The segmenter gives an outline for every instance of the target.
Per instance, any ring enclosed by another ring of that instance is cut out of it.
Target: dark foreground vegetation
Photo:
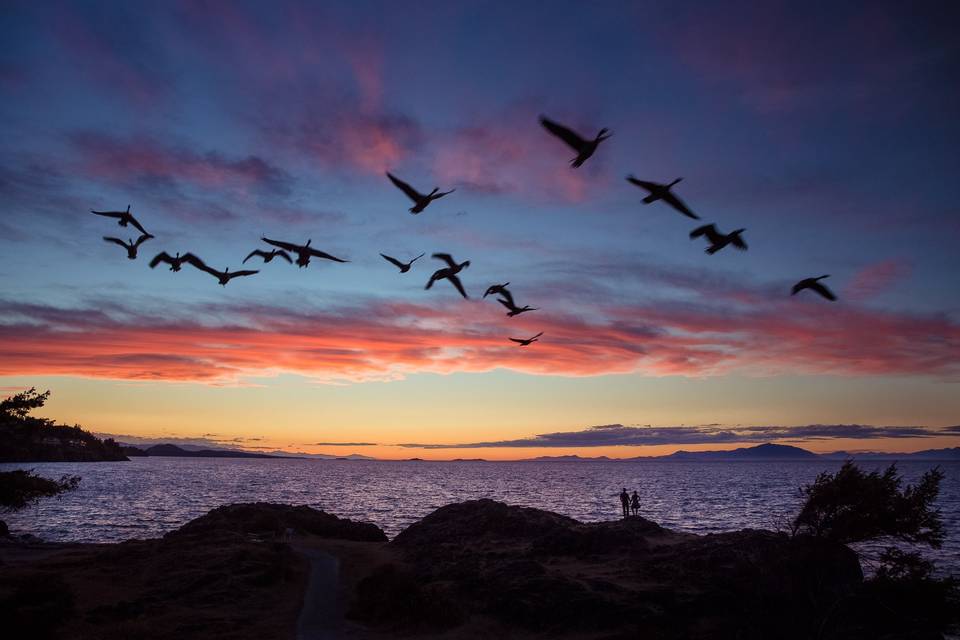
[[[435,638],[642,638],[935,639],[956,623],[960,605],[953,580],[934,577],[931,566],[907,546],[891,546],[880,559],[879,570],[866,579],[859,558],[846,542],[886,540],[937,545],[944,531],[933,505],[940,473],[932,470],[916,486],[903,488],[895,469],[869,474],[847,464],[837,474],[824,474],[803,491],[807,499],[790,532],[749,530],[702,536],[673,532],[641,517],[587,524],[550,512],[484,500],[445,505],[390,540],[373,524],[352,522],[310,508],[259,503],[220,507],[159,539],[108,545],[29,544],[9,537],[0,546],[0,618],[36,638],[294,638],[299,614],[313,605],[304,599],[316,554],[337,559],[332,579],[336,610],[329,613],[331,629],[344,638],[430,637]]]
[[[128,459],[120,444],[111,439],[101,440],[77,425],[71,426],[55,424],[53,420],[28,415],[34,410],[42,408],[49,396],[49,391],[40,394],[33,388],[0,401],[0,462],[124,461]]]

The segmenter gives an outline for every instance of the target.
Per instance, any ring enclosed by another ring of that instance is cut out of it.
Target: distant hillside
[[[669,455],[659,457],[656,459],[671,460],[759,460],[782,459],[817,459],[817,454],[798,447],[766,443],[752,447],[740,448],[728,451],[702,451],[692,452],[681,450]]]
[[[894,452],[851,452],[841,451],[824,454],[820,457],[829,459],[840,460],[852,459],[857,460],[960,460],[960,447],[924,450],[912,453]]]
[[[173,444],[158,444],[143,449],[127,445],[123,448],[130,455],[135,456],[160,457],[192,457],[215,458],[282,458],[280,456],[224,449],[208,449],[188,450]]]
[[[50,419],[29,416],[30,412],[43,407],[50,393],[41,393],[32,388],[0,402],[0,462],[65,462],[128,461],[127,457],[118,443],[109,438],[102,440],[78,426],[57,425]]]
[[[528,461],[549,461],[566,462],[589,461],[607,461],[611,459],[607,456],[589,457],[583,457],[576,455],[562,455],[560,456],[541,456],[525,460]]]

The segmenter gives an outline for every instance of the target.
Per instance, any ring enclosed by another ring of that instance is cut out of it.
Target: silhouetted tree
[[[794,533],[805,533],[830,539],[845,544],[888,538],[911,543],[924,543],[939,549],[944,539],[945,533],[939,510],[933,508],[944,474],[937,468],[927,471],[916,485],[909,485],[901,489],[903,482],[894,463],[884,471],[865,472],[848,460],[835,474],[821,473],[812,484],[801,487],[801,492],[807,499],[793,523]]]
[[[76,489],[80,481],[80,476],[64,475],[58,480],[44,478],[36,475],[30,470],[16,470],[7,472],[0,472],[0,512],[12,512],[17,511],[37,502],[43,498],[57,496],[62,493]]]

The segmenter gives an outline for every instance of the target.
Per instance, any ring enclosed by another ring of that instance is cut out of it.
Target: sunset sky
[[[0,384],[4,396],[30,386],[53,392],[44,415],[103,434],[150,440],[394,458],[519,457],[562,454],[636,456],[776,441],[818,450],[916,450],[960,445],[960,47],[953,3],[715,3],[543,2],[182,2],[158,3],[5,2],[0,55]],[[226,287],[188,265],[178,273],[146,266],[156,252],[194,252],[214,268],[238,268],[262,235],[314,246],[351,261],[344,265],[316,259],[304,270],[276,260]],[[724,231],[744,228],[749,250],[708,254],[687,235],[697,225],[623,180],[626,174],[660,182],[685,178],[675,189],[695,212]],[[613,135],[580,170],[568,166],[574,153],[538,125],[542,113],[592,137],[605,126]],[[153,235],[134,262],[100,236],[137,237],[89,210],[127,207]],[[472,264],[460,274],[472,300],[463,300],[446,281],[424,291],[440,250]],[[457,188],[418,216],[383,172],[389,170],[421,190]],[[483,290],[507,280],[517,301],[541,309],[512,319]],[[824,274],[840,301],[789,293],[794,281]],[[379,252],[405,259],[427,252],[406,275],[385,262]],[[521,348],[507,340],[542,332],[541,342]]]

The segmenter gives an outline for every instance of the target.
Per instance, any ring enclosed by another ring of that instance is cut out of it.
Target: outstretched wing
[[[420,201],[424,196],[411,187],[409,184],[399,179],[387,171],[386,174],[393,184],[401,190],[412,200],[416,203]]]
[[[421,258],[425,255],[425,253],[421,253],[421,254],[411,260],[409,264],[411,264]]]
[[[251,257],[258,256],[265,257],[269,254],[261,250],[255,248],[241,263],[246,263]]]
[[[91,210],[90,212],[97,215],[119,219],[123,217],[126,212],[121,212],[99,211]]]
[[[220,278],[221,272],[211,268],[204,263],[201,259],[191,254],[188,254],[184,257],[186,262],[199,270],[206,272],[215,277]]]
[[[793,285],[791,291],[791,295],[795,295],[806,287],[805,281],[800,281]]]
[[[131,224],[136,228],[143,234],[148,236],[153,237],[152,235],[147,232],[143,227],[135,218],[132,214],[127,213],[126,216],[130,224]]]
[[[114,237],[108,237],[104,236],[103,239],[105,241],[117,244],[125,248],[128,247],[127,243],[118,238]]]
[[[525,344],[528,342],[527,341],[522,339],[518,339],[510,337],[508,339],[516,343],[521,344]]]
[[[450,268],[454,268],[458,266],[450,254],[444,253],[434,253],[431,258],[442,260],[446,262]]]
[[[541,125],[554,135],[561,139],[570,147],[579,152],[586,142],[582,137],[570,129],[560,124],[550,120],[544,116],[540,116],[540,121]]]
[[[254,275],[260,272],[257,270],[239,270],[241,271],[230,272],[227,274],[230,278],[247,276]]]
[[[312,248],[308,248],[310,255],[316,257],[333,261],[343,263],[350,262],[346,260],[340,259],[322,251]]]
[[[824,285],[819,282],[815,282],[811,284],[810,283],[809,288],[816,292],[828,300],[834,301],[837,299],[834,293],[828,288]]]
[[[440,192],[432,195],[430,199],[434,200],[438,199],[446,195],[448,195],[456,191],[456,189],[455,188],[445,192]]]
[[[455,275],[451,275],[446,277],[456,288],[463,297],[463,298],[468,299],[469,297],[466,292],[459,278]]]
[[[293,262],[290,255],[284,251],[282,250],[276,250],[275,255],[282,258],[292,265],[292,261]]]
[[[403,268],[406,265],[398,260],[390,256],[380,253],[383,258],[392,264],[399,268]]]
[[[651,192],[663,185],[661,185],[648,181],[638,179],[631,175],[626,177],[627,181],[635,185],[645,189]]]
[[[741,250],[747,250],[748,246],[739,234],[735,234],[732,239],[731,242],[735,247]]]
[[[689,235],[691,239],[699,237],[705,235],[709,238],[711,238],[712,234],[716,234],[717,232],[715,225],[711,224],[707,224],[699,227],[691,231]]]
[[[515,301],[511,293],[504,287],[499,288],[497,293],[502,296],[507,303],[512,307],[515,307]]]
[[[497,298],[497,302],[498,302],[510,311],[514,311],[515,307],[512,303],[502,299]]]
[[[536,339],[540,337],[544,334],[544,332],[540,332],[528,340],[532,340],[531,341]]]
[[[154,268],[161,262],[165,262],[169,264],[173,264],[173,259],[170,255],[165,252],[162,252],[158,254],[150,261],[149,266],[150,268]]]
[[[144,233],[135,241],[134,246],[135,248],[144,242],[149,240],[155,237],[149,234]]]
[[[265,237],[262,237],[261,240],[270,245],[283,249],[290,251],[297,252],[303,247],[285,242],[274,240],[269,239]]]
[[[681,213],[693,219],[700,219],[699,216],[692,212],[681,199],[671,192],[669,192],[661,198]]]

